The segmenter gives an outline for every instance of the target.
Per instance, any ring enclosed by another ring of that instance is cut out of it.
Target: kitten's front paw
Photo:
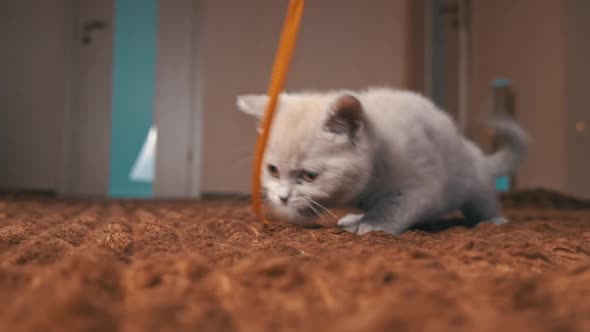
[[[354,234],[361,235],[374,231],[378,231],[381,229],[376,228],[370,224],[361,222],[360,221],[358,222],[347,225],[340,225],[340,223],[339,222],[339,226],[343,228],[347,231]]]
[[[499,216],[491,219],[490,222],[496,225],[500,225],[509,223],[509,220],[504,217],[500,216]]]
[[[383,232],[391,234],[397,236],[398,236],[403,232],[397,230],[385,227],[381,224],[376,224],[362,221],[354,225],[354,228],[350,227],[350,228],[344,227],[348,231],[358,235],[363,235],[372,232]]]
[[[362,219],[364,215],[362,214],[349,214],[345,216],[341,218],[340,218],[337,224],[340,227],[345,229],[345,230],[354,234],[356,234],[358,230],[359,224]]]
[[[372,223],[365,220],[364,223],[362,220],[364,216],[363,214],[348,214],[340,219],[337,224],[338,226],[343,228],[347,231],[354,234],[361,235],[371,232],[376,231],[383,231],[394,235],[398,235],[402,232],[393,231],[389,229],[383,228],[383,225],[376,225]]]
[[[359,224],[364,215],[362,214],[349,214],[339,219],[337,225],[341,227],[345,227],[354,225]]]
[[[385,231],[382,229],[374,226],[374,225],[367,223],[362,222],[360,223],[359,224],[356,233],[358,235],[362,235],[370,232],[377,231]]]

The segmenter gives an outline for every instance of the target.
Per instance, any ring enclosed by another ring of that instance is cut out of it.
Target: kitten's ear
[[[253,116],[259,119],[261,118],[265,110],[268,99],[268,95],[256,95],[250,94],[248,95],[242,95],[237,97],[236,103],[239,110],[245,113]]]
[[[359,130],[362,128],[364,119],[364,112],[360,101],[355,97],[351,95],[342,95],[333,104],[327,119],[324,125],[324,129],[329,132],[340,135],[347,135],[353,142]]]

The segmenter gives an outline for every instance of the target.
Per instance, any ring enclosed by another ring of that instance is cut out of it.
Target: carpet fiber
[[[71,201],[39,197],[3,197],[0,204],[0,331],[384,331],[590,331],[590,203],[544,191],[530,191],[513,194],[502,199],[511,223],[499,226],[485,224],[472,228],[461,227],[461,219],[448,219],[407,232],[397,237],[382,233],[355,236],[336,228],[332,219],[326,217],[313,227],[304,227],[277,222],[264,226],[253,219],[246,200],[209,200],[193,202]]]

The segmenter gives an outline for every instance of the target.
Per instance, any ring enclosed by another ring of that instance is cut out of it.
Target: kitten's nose
[[[289,197],[290,196],[279,196],[280,201],[284,204],[282,205],[286,205],[288,203]]]

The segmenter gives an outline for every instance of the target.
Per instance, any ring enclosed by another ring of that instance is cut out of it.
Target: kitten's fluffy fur
[[[499,212],[494,183],[495,177],[511,173],[525,156],[527,149],[527,136],[515,122],[505,118],[495,118],[490,124],[505,138],[506,148],[487,157],[473,144],[461,136],[450,117],[428,100],[415,93],[384,88],[359,91],[335,91],[324,93],[302,93],[281,95],[264,162],[263,186],[268,200],[277,214],[291,221],[301,221],[321,212],[326,205],[353,205],[365,212],[360,215],[349,215],[339,220],[339,225],[354,233],[360,234],[379,230],[398,235],[413,225],[459,209],[470,223],[485,221],[500,223],[504,221]],[[238,97],[237,103],[239,110],[260,118],[268,101],[265,95],[246,95]]]

